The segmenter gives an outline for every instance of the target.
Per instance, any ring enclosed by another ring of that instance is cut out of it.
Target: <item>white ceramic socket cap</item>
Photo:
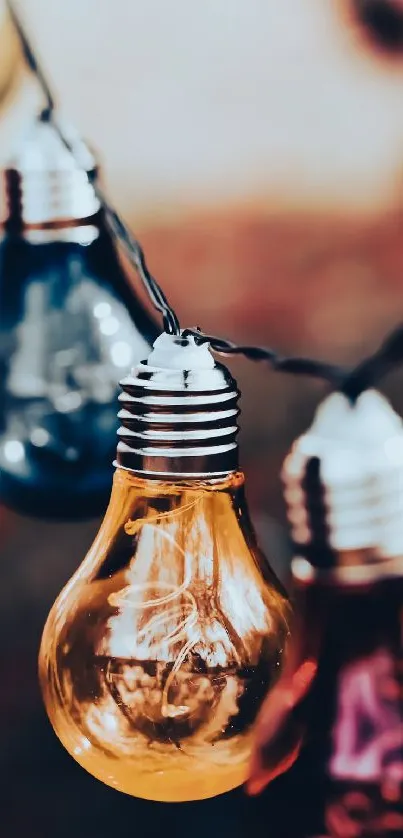
[[[190,371],[193,370],[206,370],[213,369],[215,365],[214,359],[210,351],[208,343],[197,344],[192,336],[184,338],[179,336],[162,333],[153,344],[153,348],[147,360],[147,366],[157,369]]]
[[[320,460],[320,479],[323,485],[329,546],[336,550],[375,548],[386,557],[403,551],[403,423],[386,399],[376,390],[368,390],[362,394],[353,406],[342,393],[334,393],[319,406],[311,428],[296,441],[284,464],[282,477],[285,483],[285,497],[294,540],[298,543],[309,543],[311,536],[304,492],[301,485],[306,473],[307,462],[313,457]]]

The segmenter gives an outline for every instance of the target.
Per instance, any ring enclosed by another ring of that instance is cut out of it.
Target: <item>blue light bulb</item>
[[[109,499],[114,451],[116,447],[118,381],[147,353],[159,330],[129,287],[87,174],[96,176],[95,164],[87,149],[73,136],[74,156],[63,146],[52,126],[37,120],[14,165],[3,173],[7,199],[3,219],[3,237],[0,243],[0,501],[18,511],[39,517],[75,519],[101,514]],[[74,161],[83,161],[83,169]]]

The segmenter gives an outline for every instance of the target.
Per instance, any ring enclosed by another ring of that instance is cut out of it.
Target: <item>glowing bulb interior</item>
[[[287,631],[288,603],[256,546],[243,501],[243,476],[238,474],[221,481],[168,484],[138,479],[128,473],[117,471],[108,514],[89,555],[54,605],[44,632],[40,661],[41,681],[49,716],[62,743],[81,765],[104,782],[130,794],[156,800],[174,801],[204,798],[230,790],[245,780],[249,756],[251,727],[265,694],[279,674]]]

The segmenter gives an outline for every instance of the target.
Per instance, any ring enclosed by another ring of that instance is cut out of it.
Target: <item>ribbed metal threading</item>
[[[35,231],[73,228],[80,224],[90,223],[100,211],[100,203],[91,184],[96,178],[98,174],[97,164],[88,148],[71,129],[66,131],[74,151],[72,154],[63,144],[52,125],[37,119],[32,126],[17,154],[5,169],[0,171],[0,225],[11,231]]]
[[[121,382],[122,392],[119,398],[121,409],[118,414],[121,424],[118,433],[119,440],[115,465],[131,471],[163,478],[220,477],[238,469],[237,423],[239,394],[235,382],[226,368],[218,363],[212,369],[187,371],[158,369],[148,366],[145,361],[137,367],[132,374]]]

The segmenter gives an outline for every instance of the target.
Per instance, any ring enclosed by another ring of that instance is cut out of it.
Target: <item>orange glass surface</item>
[[[40,679],[47,711],[56,733],[70,754],[93,776],[130,795],[161,801],[195,800],[215,796],[236,787],[246,779],[251,747],[251,729],[263,699],[280,673],[288,629],[289,606],[286,595],[257,546],[244,501],[242,474],[231,475],[226,481],[198,481],[170,483],[140,479],[125,471],[117,470],[110,505],[98,535],[85,560],[54,604],[44,630],[40,654]]]

